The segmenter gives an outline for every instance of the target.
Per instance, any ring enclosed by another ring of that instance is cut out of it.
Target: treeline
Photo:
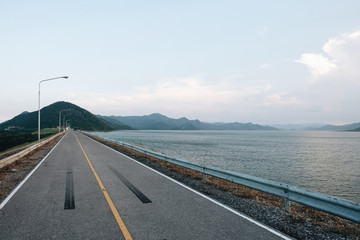
[[[0,152],[22,144],[33,142],[37,140],[39,136],[35,133],[37,132],[21,130],[23,131],[0,131]],[[48,132],[50,133],[43,133],[41,134],[41,138],[43,138],[53,134],[53,133]]]

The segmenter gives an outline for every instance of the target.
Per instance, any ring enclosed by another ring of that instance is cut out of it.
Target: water
[[[104,133],[97,132],[96,135],[122,141],[127,143],[139,145],[162,153],[169,156],[185,159],[199,164],[226,169],[296,186],[310,190],[336,196],[360,203],[360,133],[356,132],[295,131],[151,131],[119,131]]]

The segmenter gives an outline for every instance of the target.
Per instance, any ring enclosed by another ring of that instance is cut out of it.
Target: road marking
[[[108,193],[105,188],[103,184],[95,170],[92,164],[84,150],[80,142],[74,132],[74,135],[78,143],[81,148],[84,155],[101,189],[104,195],[113,214],[118,225],[124,236],[126,240],[132,240],[132,238],[128,230],[118,212]]]
[[[23,185],[31,176],[40,166],[47,158],[52,152],[60,143],[65,137],[68,133],[66,133],[60,140],[51,150],[40,162],[25,178],[8,196],[0,205],[0,210],[6,205],[15,194]]]

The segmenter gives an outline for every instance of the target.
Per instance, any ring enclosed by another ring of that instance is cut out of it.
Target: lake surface
[[[167,131],[137,130],[135,131],[117,131],[105,133],[97,132],[95,134],[102,137],[106,137],[128,143],[142,146],[162,153],[166,155],[213,167],[217,167],[251,175],[266,179],[297,186],[306,189],[344,198],[356,202],[360,202],[360,132],[294,131]]]

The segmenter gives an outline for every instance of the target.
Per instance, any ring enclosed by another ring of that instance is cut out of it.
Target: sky
[[[24,111],[37,111],[39,81],[68,75],[70,77],[41,83],[41,107],[60,101],[69,101],[95,114],[124,116],[160,113],[175,118],[185,117],[210,122],[251,122],[261,124],[280,124],[321,123],[340,124],[360,122],[360,1],[305,0],[243,1],[220,0],[153,0],[55,1],[20,1],[0,0],[0,122],[8,120]]]

